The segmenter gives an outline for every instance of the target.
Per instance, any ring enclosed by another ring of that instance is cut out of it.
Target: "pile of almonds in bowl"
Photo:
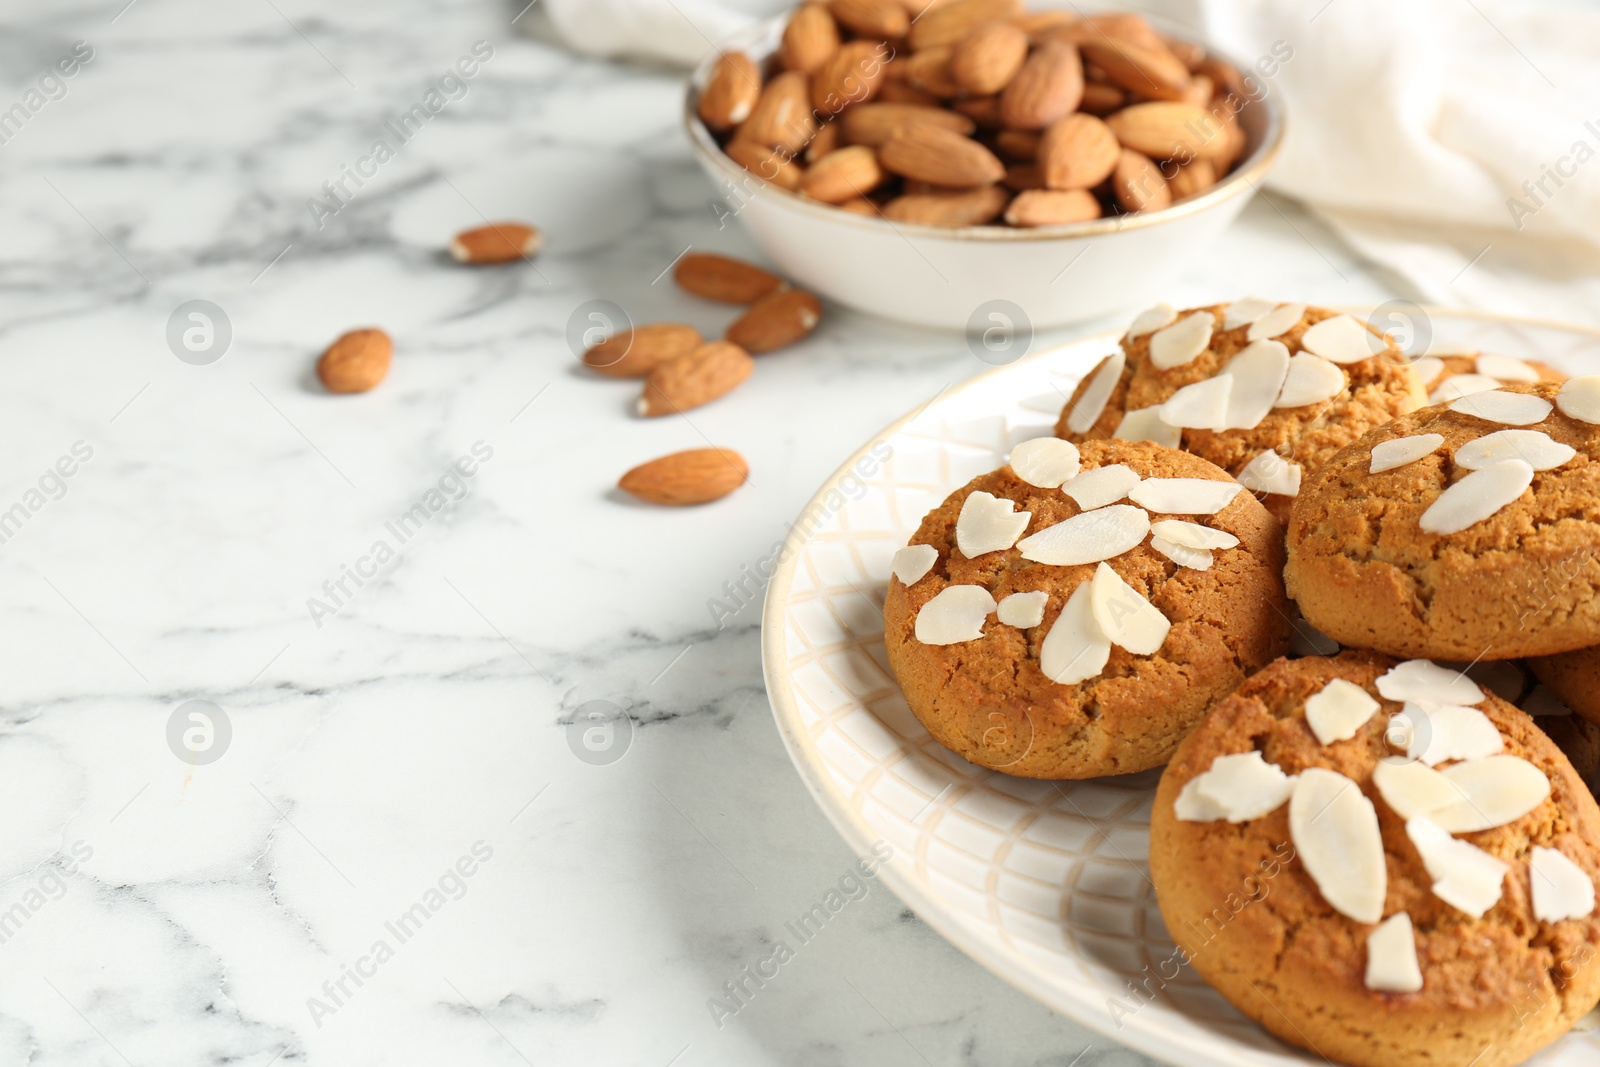
[[[1161,34],[1137,13],[1080,14],[1066,9],[1027,13],[1020,0],[814,0],[792,12],[768,71],[740,51],[722,54],[695,102],[696,113],[729,158],[772,185],[848,212],[900,222],[955,227],[1004,223],[1018,227],[1054,226],[1161,208],[1209,189],[1245,155],[1248,138],[1236,119],[1251,100],[1240,71],[1196,44]]]

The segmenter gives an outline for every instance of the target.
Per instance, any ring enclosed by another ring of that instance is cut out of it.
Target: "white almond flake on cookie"
[[[1303,352],[1294,355],[1290,360],[1287,374],[1274,405],[1278,408],[1291,408],[1305,406],[1331,399],[1343,393],[1347,386],[1346,374],[1335,364],[1319,356]]]
[[[1272,450],[1265,450],[1255,457],[1238,473],[1237,480],[1241,486],[1252,491],[1285,496],[1298,496],[1302,479],[1301,465],[1285,460]]]
[[[1571,378],[1561,386],[1556,399],[1557,405],[1566,416],[1591,424],[1600,424],[1600,374]]]
[[[1385,758],[1378,762],[1373,771],[1373,781],[1380,794],[1391,809],[1404,820],[1429,815],[1459,802],[1462,794],[1444,775],[1419,761]]]
[[[1475,708],[1459,705],[1425,705],[1407,702],[1402,711],[1392,716],[1386,735],[1390,741],[1402,743],[1407,756],[1431,767],[1448,761],[1481,759],[1503,751],[1503,737],[1490,719]]]
[[[1374,991],[1406,994],[1419,992],[1423,987],[1423,978],[1418,961],[1413,923],[1407,913],[1400,911],[1375,927],[1367,937],[1367,961],[1364,977],[1364,986]]]
[[[1370,473],[1378,473],[1407,465],[1435,452],[1444,442],[1443,434],[1427,433],[1391,439],[1374,446],[1371,452]]]
[[[1299,774],[1289,803],[1288,819],[1292,843],[1310,878],[1333,909],[1357,922],[1374,923],[1381,921],[1387,883],[1384,848],[1375,808],[1356,783],[1340,773],[1322,768],[1309,768]]]
[[[1225,318],[1223,329],[1230,330],[1254,323],[1274,309],[1278,305],[1274,302],[1248,296],[1225,307]]]
[[[1485,696],[1481,688],[1462,672],[1442,667],[1430,660],[1414,659],[1401,662],[1376,679],[1376,688],[1385,699],[1400,702],[1413,702],[1425,705],[1473,705],[1483,702]]]
[[[1234,383],[1231,377],[1220,375],[1181,387],[1157,409],[1162,422],[1172,427],[1215,430],[1225,429],[1227,420],[1230,396]]]
[[[1191,478],[1151,478],[1143,480],[1128,491],[1129,498],[1154,514],[1215,514],[1228,505],[1244,488],[1238,482]]]
[[[891,559],[891,571],[906,586],[913,585],[930,571],[938,559],[938,551],[931,545],[909,545],[897,551]]]
[[[1532,904],[1535,917],[1542,922],[1557,922],[1588,917],[1594,910],[1596,901],[1595,884],[1586,872],[1558,849],[1534,846],[1530,858],[1530,877]]]
[[[1541,380],[1538,371],[1528,363],[1511,357],[1494,353],[1484,353],[1477,356],[1475,366],[1477,373],[1494,378],[1502,382],[1535,383]]]
[[[1024,629],[1041,625],[1048,600],[1048,593],[1041,591],[1029,591],[1010,594],[999,601],[997,608],[997,618],[1000,623]]]
[[[1152,655],[1160,649],[1171,627],[1170,621],[1140,593],[1129,585],[1108,564],[1100,562],[1090,583],[1090,604],[1095,622],[1108,640],[1136,655]]]
[[[1491,829],[1515,821],[1537,808],[1550,795],[1551,783],[1542,770],[1520,757],[1502,754],[1449,766],[1438,772],[1463,794],[1458,801],[1429,813],[1430,818],[1450,833],[1471,833]]]
[[[1307,328],[1301,339],[1302,348],[1335,363],[1344,365],[1370,358],[1382,350],[1381,341],[1364,326],[1349,315],[1341,314],[1320,321]]]
[[[1067,425],[1072,432],[1082,434],[1088,432],[1100,418],[1124,370],[1126,361],[1125,353],[1119,349],[1107,357],[1099,364],[1083,394],[1068,414]]]
[[[1160,370],[1168,370],[1189,363],[1209,347],[1215,322],[1211,312],[1202,310],[1195,312],[1152,334],[1149,344],[1149,356],[1151,364]]]
[[[1054,437],[1042,437],[1017,444],[1008,459],[1014,473],[1023,481],[1038,488],[1055,489],[1076,476],[1080,470],[1080,455],[1076,446],[1070,442]]]
[[[1172,324],[1177,318],[1176,310],[1164,302],[1158,304],[1138,314],[1130,326],[1126,336],[1131,340]]]
[[[918,613],[914,628],[915,639],[926,645],[946,645],[966,642],[982,637],[984,622],[997,606],[992,594],[980,585],[953,585],[942,590],[927,602]]]
[[[1419,518],[1419,526],[1424,532],[1447,535],[1459,532],[1491,517],[1516,500],[1531,486],[1535,471],[1531,465],[1520,459],[1502,460],[1470,473],[1444,490]]]
[[[1501,384],[1498,380],[1485,375],[1471,374],[1457,374],[1446,379],[1438,384],[1428,397],[1430,406],[1453,401],[1465,396],[1497,389]]]
[[[1261,817],[1275,810],[1288,800],[1294,788],[1295,778],[1286,775],[1277,765],[1266,762],[1259,751],[1253,750],[1247,753],[1223,755],[1215,758],[1210,768],[1185,784],[1174,804],[1175,817],[1183,821],[1211,821],[1223,819],[1235,824]]]
[[[1306,311],[1306,304],[1292,303],[1279,306],[1250,325],[1246,338],[1250,342],[1278,337],[1298,325]]]
[[[1152,523],[1152,533],[1172,543],[1190,548],[1209,550],[1234,548],[1239,544],[1239,539],[1228,532],[1188,521],[1168,519]]]
[[[992,552],[1011,548],[1026,528],[1031,518],[1031,511],[1014,511],[1015,502],[980,490],[970,494],[963,503],[956,525],[956,542],[961,552],[970,559]]]
[[[1082,513],[1040,530],[1017,543],[1023,559],[1053,566],[1068,566],[1099,562],[1119,556],[1140,544],[1150,531],[1149,515],[1141,508],[1124,504],[1115,504]]]
[[[1429,386],[1443,373],[1445,365],[1442,359],[1430,355],[1416,360],[1412,365],[1417,372],[1424,386]]]
[[[1040,667],[1044,675],[1059,684],[1075,684],[1098,675],[1108,661],[1111,644],[1094,619],[1091,604],[1091,582],[1085,580],[1073,592],[1040,646]]]
[[[1061,487],[1062,492],[1071,497],[1082,510],[1089,511],[1106,506],[1124,498],[1132,488],[1141,481],[1141,477],[1125,464],[1113,464],[1084,471]]]
[[[1449,404],[1450,410],[1506,425],[1523,426],[1543,421],[1552,412],[1552,404],[1543,398],[1525,393],[1514,393],[1497,389],[1473,393],[1459,398]]]
[[[1152,536],[1150,544],[1151,548],[1180,566],[1196,570],[1208,570],[1215,560],[1213,554],[1210,550],[1195,549],[1169,540],[1159,536]]]
[[[1457,450],[1453,458],[1457,465],[1473,471],[1505,459],[1523,459],[1536,471],[1556,469],[1576,457],[1576,450],[1570,446],[1556,442],[1542,430],[1508,429],[1490,433],[1467,443]]]
[[[1425,817],[1416,817],[1406,821],[1407,834],[1418,852],[1429,875],[1433,879],[1432,890],[1439,899],[1473,918],[1480,918],[1498,903],[1502,896],[1504,879],[1510,869],[1510,865],[1468,842],[1457,840],[1436,823]]]
[[[1381,705],[1360,686],[1345,679],[1334,679],[1305,701],[1305,714],[1308,724],[1320,743],[1326,745],[1351,739],[1371,718]]]
[[[1176,448],[1181,446],[1182,428],[1167,424],[1160,418],[1161,404],[1125,412],[1113,436],[1118,439],[1134,441],[1147,440],[1167,447]]]
[[[1231,359],[1218,376],[1230,378],[1233,384],[1228,397],[1226,414],[1221,429],[1254,429],[1270,414],[1277,401],[1290,369],[1291,359],[1288,348],[1276,340],[1262,340],[1250,344]]]

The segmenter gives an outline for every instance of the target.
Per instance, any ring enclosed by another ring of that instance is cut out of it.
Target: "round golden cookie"
[[[1553,655],[1529,658],[1528,665],[1544,685],[1574,712],[1593,723],[1600,723],[1600,647],[1593,646]]]
[[[957,520],[968,495],[982,490],[1031,513],[1024,537],[1084,512],[1065,492],[1027,484],[1008,465],[970,481],[925,517],[910,544],[933,546],[939,556],[929,571],[908,586],[892,576],[884,608],[887,657],[912,711],[939,742],[973,763],[1029,778],[1076,779],[1134,772],[1160,766],[1214,699],[1232,689],[1246,674],[1286,651],[1290,624],[1281,582],[1281,527],[1250,494],[1240,491],[1215,515],[1149,515],[1196,522],[1238,537],[1237,547],[1216,550],[1209,570],[1181,567],[1152,547],[1151,538],[1107,562],[1111,569],[1167,618],[1172,626],[1155,655],[1136,655],[1114,644],[1100,673],[1073,685],[1052,681],[1041,669],[1041,648],[1071,595],[1097,573],[1097,564],[1055,565],[1026,561],[1017,547],[967,558],[956,545]],[[1041,624],[1021,629],[988,615],[980,638],[949,645],[924,644],[915,637],[917,616],[934,597],[952,585],[981,585],[998,601],[1017,592],[1042,591],[1049,594]],[[1145,478],[1184,478],[1231,482],[1218,468],[1192,455],[1145,442],[1094,441],[1080,447],[1083,470],[1121,464]]]
[[[1382,797],[1371,779],[1377,762],[1393,754],[1385,739],[1402,704],[1383,699],[1374,683],[1395,661],[1363,651],[1279,661],[1259,672],[1217,704],[1177,751],[1160,781],[1151,817],[1150,867],[1165,925],[1179,948],[1165,975],[1187,962],[1236,1007],[1279,1038],[1335,1062],[1364,1067],[1510,1067],[1563,1034],[1600,999],[1600,915],[1544,923],[1533,915],[1530,860],[1532,846],[1557,848],[1593,880],[1600,875],[1600,809],[1565,757],[1525,713],[1489,693],[1477,706],[1501,732],[1505,753],[1529,761],[1549,777],[1552,793],[1525,816],[1487,831],[1454,835],[1507,863],[1500,899],[1477,919],[1441,900],[1402,819]],[[1387,878],[1382,914],[1386,922],[1404,911],[1412,922],[1422,988],[1408,994],[1367,988],[1368,936],[1375,928],[1334,910],[1310,874],[1291,833],[1288,802],[1248,821],[1182,821],[1174,810],[1180,791],[1221,756],[1254,752],[1289,776],[1320,767],[1343,774],[1372,802],[1381,836]],[[1382,706],[1349,740],[1321,744],[1306,722],[1305,701],[1337,678],[1361,687]]]
[[[1286,584],[1310,624],[1342,644],[1398,655],[1469,661],[1549,655],[1600,643],[1600,467],[1600,427],[1569,417],[1555,407],[1543,421],[1511,427],[1440,405],[1399,417],[1344,449],[1302,488],[1289,521]],[[1534,473],[1530,488],[1496,512],[1456,533],[1429,533],[1420,520],[1446,489],[1472,473],[1453,458],[1461,447],[1481,437],[1507,429],[1538,431],[1577,452],[1566,464]],[[1443,443],[1424,457],[1378,474],[1370,472],[1374,447],[1399,438],[1438,433]],[[1494,393],[1528,394],[1554,401],[1559,384],[1506,386]],[[1492,393],[1475,393],[1452,404],[1477,407]]]
[[[1302,483],[1334,453],[1373,428],[1427,403],[1420,376],[1408,363],[1402,351],[1385,337],[1385,349],[1373,357],[1341,366],[1346,388],[1328,399],[1297,407],[1275,408],[1254,428],[1218,431],[1195,429],[1167,429],[1170,439],[1163,441],[1205,458],[1236,477],[1259,455],[1270,451],[1301,468]],[[1105,361],[1081,381],[1058,418],[1056,436],[1076,442],[1121,436],[1146,436],[1122,423],[1127,413],[1150,409],[1170,399],[1181,388],[1213,377],[1249,344],[1249,324],[1223,330],[1228,304],[1176,312],[1179,321],[1198,311],[1211,313],[1215,323],[1208,347],[1189,362],[1164,370],[1150,362],[1151,341],[1158,331],[1121,339],[1122,371],[1102,410],[1082,433],[1074,430],[1072,424],[1088,421],[1093,412],[1079,407]],[[1303,352],[1302,339],[1311,326],[1341,313],[1311,306],[1296,324],[1271,339],[1285,344],[1292,357]],[[1260,496],[1274,514],[1286,522],[1293,497],[1266,492]]]
[[[1454,388],[1447,385],[1454,379],[1485,377],[1495,379],[1500,385],[1537,381],[1563,382],[1568,377],[1565,373],[1547,364],[1531,360],[1513,359],[1509,368],[1495,365],[1494,361],[1506,359],[1492,354],[1480,370],[1479,361],[1482,353],[1459,351],[1451,354],[1426,356],[1415,361],[1414,365],[1423,379],[1431,403],[1446,402],[1462,394],[1461,381]],[[1504,376],[1508,369],[1518,375],[1513,377]],[[1499,375],[1484,372],[1500,371]]]

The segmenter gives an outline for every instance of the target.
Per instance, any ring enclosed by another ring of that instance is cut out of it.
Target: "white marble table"
[[[763,696],[755,605],[717,623],[707,604],[768,550],[836,462],[873,431],[950,383],[986,369],[957,338],[902,329],[832,308],[812,341],[767,358],[740,395],[679,420],[642,421],[627,414],[637,387],[580,373],[564,338],[574,310],[593,299],[719,331],[731,315],[652,281],[685,246],[749,254],[736,227],[719,230],[679,131],[676,74],[574,60],[511,25],[519,4],[152,0],[13,6],[3,17],[0,110],[21,101],[61,59],[74,68],[0,144],[0,578],[4,591],[0,765],[0,1063],[37,1065],[364,1064],[1145,1064],[974,966],[877,887],[719,1028],[706,1004],[854,861],[790,769]],[[1256,292],[1337,303],[1407,297],[1288,203],[1258,203],[1169,293],[1177,303]],[[637,507],[609,488],[636,461],[704,443],[701,434],[750,458],[752,484],[716,507],[684,512]],[[372,395],[330,398],[309,377],[313,356],[340,331],[382,324],[398,342],[392,377]],[[484,215],[535,220],[548,236],[536,266],[464,271],[440,256],[442,241]],[[168,319],[189,300],[212,301],[231,322],[231,346],[209,366],[181,362],[167,346]],[[389,160],[370,162],[373,143],[480,40],[493,51]],[[592,700],[626,709],[634,729],[624,758],[604,765],[575,756],[567,723]],[[203,766],[176,757],[193,699],[221,708]],[[336,206],[321,189],[348,167],[371,174]],[[374,570],[377,541],[396,555]]]

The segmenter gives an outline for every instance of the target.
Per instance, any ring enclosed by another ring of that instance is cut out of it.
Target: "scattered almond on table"
[[[701,504],[722,498],[737,489],[748,478],[748,466],[740,454],[730,449],[707,448],[680,452],[664,456],[636,467],[624,474],[617,484],[619,488],[645,502],[661,505],[678,506]]]
[[[530,258],[539,252],[541,233],[537,228],[519,222],[497,222],[458,233],[450,243],[451,255],[459,262],[476,265],[505,263]]]
[[[326,349],[316,364],[317,375],[329,392],[339,394],[361,393],[373,389],[386,377],[391,364],[393,344],[389,335],[381,329],[367,328],[346,332]]]

